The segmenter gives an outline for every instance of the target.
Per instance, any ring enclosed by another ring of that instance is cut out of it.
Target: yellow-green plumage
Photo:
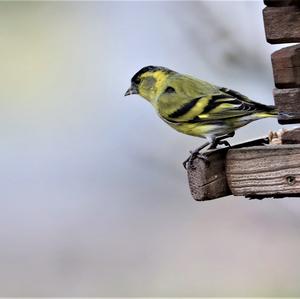
[[[147,66],[134,75],[131,81],[131,86],[125,95],[134,94],[139,94],[151,103],[162,120],[178,131],[185,134],[211,139],[231,133],[252,121],[262,118],[278,116],[277,110],[272,106],[268,106],[255,102],[235,91],[225,88],[221,88],[204,81],[185,75],[176,72],[163,67]]]

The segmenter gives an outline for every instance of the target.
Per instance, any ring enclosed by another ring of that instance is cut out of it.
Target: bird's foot
[[[224,145],[230,147],[231,147],[230,143],[226,140],[224,140],[225,138],[232,137],[233,137],[235,133],[234,131],[230,133],[226,135],[225,135],[215,138],[209,142],[206,143],[199,147],[193,151],[190,151],[190,155],[183,163],[184,168],[187,169],[188,165],[191,169],[195,169],[194,162],[195,158],[201,159],[205,161],[205,163],[209,163],[208,157],[200,152],[202,150],[208,146],[208,150],[216,149],[218,145]]]
[[[188,164],[191,169],[196,169],[196,167],[194,165],[194,161],[196,158],[204,160],[207,164],[209,162],[208,157],[205,155],[198,152],[192,151],[190,151],[191,154],[183,163],[184,168],[187,169],[188,166]]]
[[[201,159],[205,161],[205,163],[209,163],[208,157],[200,152],[200,151],[203,147],[199,148],[195,149],[197,150],[191,151],[190,150],[190,155],[183,163],[184,168],[187,169],[188,165],[191,169],[195,169],[194,162],[194,161],[196,158]]]
[[[230,143],[226,140],[222,140],[218,142],[218,145],[224,145],[228,147],[231,147]]]
[[[215,138],[210,144],[210,146],[208,148],[209,150],[214,149],[216,149],[218,145],[224,145],[228,147],[231,147],[230,143],[226,140],[223,139],[225,138],[232,137],[234,136],[234,132],[232,133],[230,133],[230,134]]]

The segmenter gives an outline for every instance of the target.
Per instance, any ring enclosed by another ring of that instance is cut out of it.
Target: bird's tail
[[[271,106],[265,106],[263,112],[259,112],[260,115],[261,113],[261,117],[275,117],[287,120],[289,119],[296,118],[294,117],[300,118],[300,112],[289,112],[279,111],[275,106],[269,105]]]
[[[278,117],[279,113],[278,109],[274,106],[270,105],[265,105],[258,103],[257,103],[258,105],[256,106],[257,112],[254,114],[259,118],[276,117]]]

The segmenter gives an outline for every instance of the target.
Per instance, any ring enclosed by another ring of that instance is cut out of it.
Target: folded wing
[[[207,95],[201,95],[188,99],[187,98],[187,93],[183,90],[176,90],[176,93],[166,95],[162,93],[161,98],[169,96],[169,102],[173,104],[172,111],[166,115],[162,116],[168,121],[181,123],[212,122],[218,120],[223,120],[245,116],[258,113],[276,114],[275,107],[271,106],[268,106],[252,101],[247,97],[233,90],[225,88],[218,88],[212,89],[213,94]],[[175,102],[179,104],[174,105]]]

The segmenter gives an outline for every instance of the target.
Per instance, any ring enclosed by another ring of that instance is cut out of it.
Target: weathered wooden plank
[[[274,52],[271,56],[274,78],[275,86],[279,88],[291,88],[300,87],[300,44],[293,46],[284,48]]]
[[[227,148],[223,148],[212,150],[208,150],[202,154],[208,158],[208,162],[202,159],[198,158],[194,160],[192,165],[187,165],[188,180],[192,196],[195,200],[200,201],[210,200],[226,196],[232,194],[228,186],[227,181],[225,170],[226,156],[229,147],[225,147]],[[230,148],[236,148],[252,146],[256,145],[260,145],[268,143],[268,138],[259,138],[259,139],[247,141],[233,146]]]
[[[264,4],[268,6],[273,6],[277,7],[284,6],[295,5],[299,5],[299,0],[264,0]]]
[[[221,149],[208,152],[204,154],[208,157],[208,162],[202,159],[197,158],[193,161],[193,165],[188,165],[187,171],[189,184],[192,196],[195,200],[200,201],[210,200],[226,196],[231,194],[231,193],[227,184],[227,181],[225,173],[225,159],[228,148]]]
[[[279,43],[300,42],[300,6],[287,6],[285,7],[267,7],[263,9],[263,13],[265,28],[266,38],[269,43],[274,44]]]
[[[295,88],[291,89],[274,89],[273,92],[275,102],[276,106],[281,114],[279,114],[278,118],[278,122],[281,124],[288,124],[299,123],[300,121],[300,88]]]
[[[300,144],[300,128],[296,128],[296,129],[284,131],[281,136],[282,144]]]
[[[251,198],[300,196],[300,145],[271,145],[269,146],[262,146],[234,149],[230,149],[227,154],[226,169],[227,180],[230,189],[233,195],[251,197]]]

